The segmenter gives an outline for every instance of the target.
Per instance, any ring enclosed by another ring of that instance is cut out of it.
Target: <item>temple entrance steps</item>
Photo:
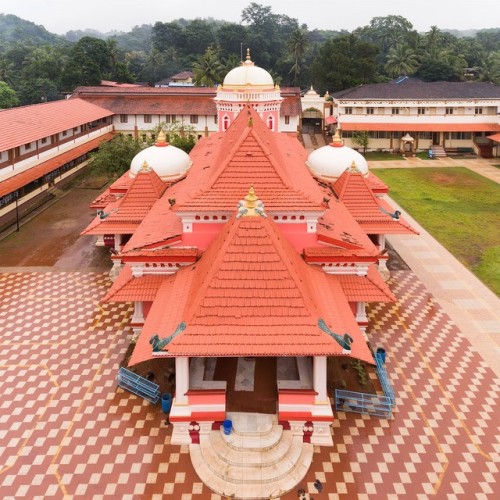
[[[233,431],[228,435],[224,434],[222,427],[207,434],[200,435],[200,444],[190,444],[190,453],[193,466],[199,477],[211,490],[220,495],[241,499],[267,499],[280,496],[295,487],[305,476],[311,464],[313,455],[313,444],[303,442],[303,436],[294,436],[291,431],[278,424],[276,416],[251,413],[234,413],[227,416],[233,423]]]
[[[439,145],[432,145],[433,156],[436,157],[446,157],[447,155],[446,151],[444,147]]]

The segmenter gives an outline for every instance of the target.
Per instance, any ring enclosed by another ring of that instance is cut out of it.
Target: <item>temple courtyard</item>
[[[126,498],[219,499],[198,478],[191,464],[188,446],[170,445],[171,430],[160,407],[116,387],[116,376],[133,331],[127,326],[133,309],[127,305],[99,303],[110,284],[106,267],[107,257],[86,238],[70,238],[81,230],[64,218],[67,208],[51,216],[48,210],[0,243],[0,439],[0,497],[5,498]],[[398,302],[369,308],[368,337],[373,347],[383,347],[387,353],[386,366],[398,400],[391,420],[350,413],[334,412],[333,447],[315,447],[312,465],[303,482],[280,498],[293,499],[302,488],[306,498],[500,498],[498,472],[500,457],[498,402],[500,396],[498,343],[500,301],[415,223],[422,235],[416,238],[401,236],[389,238],[399,257],[394,259],[389,284]],[[95,195],[82,189],[79,196],[64,196],[53,208],[67,203],[88,222],[92,213],[78,211],[77,200]],[[60,234],[67,230],[66,246],[50,232],[56,223]],[[478,167],[494,176],[499,170],[478,161]],[[320,494],[313,484],[319,479],[323,487]],[[45,215],[47,228],[40,226]]]

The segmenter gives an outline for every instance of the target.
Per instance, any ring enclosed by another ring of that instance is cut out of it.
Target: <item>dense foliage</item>
[[[395,15],[373,18],[367,26],[359,27],[351,33],[344,31],[312,30],[287,15],[274,13],[271,7],[252,2],[242,12],[240,24],[210,19],[178,20],[134,27],[129,33],[114,32],[103,34],[94,30],[70,31],[64,38],[50,33],[45,28],[11,15],[0,15],[0,79],[13,89],[20,104],[28,104],[61,98],[79,85],[92,85],[104,80],[153,83],[184,70],[194,70],[196,84],[210,86],[220,83],[225,73],[237,65],[249,46],[255,63],[269,71],[280,85],[292,85],[306,88],[313,84],[317,91],[337,91],[358,84],[385,81],[401,75],[416,76],[425,80],[479,80],[500,83],[500,28],[467,33],[445,32],[434,26],[426,33],[418,33],[406,18]]]

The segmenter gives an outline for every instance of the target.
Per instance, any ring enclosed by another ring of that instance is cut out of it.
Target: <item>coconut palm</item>
[[[401,76],[406,76],[414,73],[414,72],[418,66],[418,57],[414,50],[407,45],[398,44],[389,50],[387,60],[385,67],[386,70],[389,75],[394,77]]]
[[[194,75],[193,80],[196,85],[211,87],[217,83],[222,81],[222,76],[224,72],[224,67],[221,62],[218,54],[212,47],[208,47],[203,55],[199,57],[197,61],[193,63],[193,71]]]
[[[296,29],[292,34],[288,42],[288,48],[293,64],[289,72],[289,73],[294,75],[293,79],[295,84],[297,84],[298,76],[301,71],[301,64],[304,57],[309,47],[309,42],[306,35],[306,32],[300,29]]]

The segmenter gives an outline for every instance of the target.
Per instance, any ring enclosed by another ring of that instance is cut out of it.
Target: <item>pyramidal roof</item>
[[[353,339],[351,355],[372,363],[373,359],[368,349],[340,285],[334,291],[323,270],[310,268],[300,257],[272,220],[257,215],[231,219],[206,251],[197,264],[180,270],[172,279],[165,281],[159,290],[129,364],[135,364],[153,357],[149,339],[156,333],[160,338],[173,337],[163,350],[165,355],[180,356],[230,356],[343,355],[343,348],[318,326],[321,318],[332,331],[342,335],[348,333]],[[172,335],[181,324],[185,327],[181,333]]]
[[[204,162],[200,161],[193,166],[188,176],[190,180],[195,176],[204,175],[204,185],[197,184],[197,189],[191,196],[176,205],[176,210],[181,211],[216,210],[233,212],[235,202],[252,184],[268,210],[305,211],[321,211],[325,209],[321,204],[322,198],[321,191],[306,169],[304,155],[297,155],[297,140],[286,135],[271,131],[264,123],[253,108],[249,106],[241,111],[229,129],[220,136],[221,143],[218,149],[218,153],[208,176],[200,170],[204,168]]]
[[[137,227],[148,213],[155,202],[160,199],[167,186],[152,169],[149,169],[146,164],[143,169],[138,172],[125,195],[109,205],[103,210],[104,214],[97,216],[94,220],[81,234],[124,234],[133,233]]]
[[[353,166],[345,171],[333,185],[333,188],[340,201],[344,204],[355,219],[367,233],[374,234],[417,233],[405,220],[400,217],[394,217],[390,214],[395,212],[388,204],[375,196],[366,177]]]

